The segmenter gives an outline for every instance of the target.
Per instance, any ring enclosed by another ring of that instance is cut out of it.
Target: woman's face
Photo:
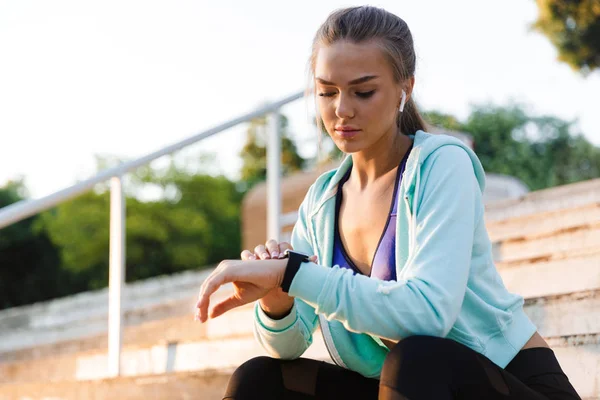
[[[367,150],[384,138],[397,134],[396,120],[402,92],[402,86],[394,80],[391,66],[378,46],[372,42],[358,44],[345,41],[339,41],[318,51],[315,66],[315,81],[317,105],[326,130],[340,150],[346,153],[352,153]]]

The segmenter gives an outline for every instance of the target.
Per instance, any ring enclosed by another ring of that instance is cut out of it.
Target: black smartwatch
[[[309,262],[310,260],[309,256],[305,254],[291,250],[287,249],[284,253],[284,258],[288,258],[288,260],[285,271],[281,287],[284,292],[288,294],[292,281],[300,267],[303,262]]]

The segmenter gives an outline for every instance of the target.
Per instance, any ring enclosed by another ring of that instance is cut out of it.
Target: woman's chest
[[[344,246],[346,254],[361,272],[366,275],[370,274],[375,255],[386,234],[393,234],[395,226],[391,227],[387,226],[396,220],[390,218],[393,208],[392,202],[394,190],[390,189],[378,195],[362,196],[345,196],[339,210],[338,219],[338,227],[340,238]]]

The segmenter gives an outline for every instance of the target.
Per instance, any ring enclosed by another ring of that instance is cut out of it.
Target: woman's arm
[[[303,263],[292,282],[289,294],[303,300],[329,319],[339,320],[351,331],[366,333],[393,340],[417,334],[437,336],[446,336],[458,316],[466,289],[470,266],[475,226],[477,218],[477,202],[481,202],[481,194],[475,177],[471,159],[464,150],[456,146],[445,146],[428,157],[425,163],[431,163],[431,173],[423,177],[421,195],[416,214],[415,245],[409,260],[396,282],[387,282],[360,275],[354,275],[350,270],[338,268],[328,268],[312,263]]]
[[[281,319],[270,319],[261,308],[260,302],[256,302],[254,313],[254,329],[255,337],[264,349],[273,357],[285,359],[294,359],[300,357],[312,342],[312,336],[318,324],[318,319],[313,307],[296,298],[292,301],[290,313]],[[291,244],[295,250],[307,254],[314,254],[311,244],[306,223],[306,210],[312,186],[299,209],[298,218],[292,233]]]

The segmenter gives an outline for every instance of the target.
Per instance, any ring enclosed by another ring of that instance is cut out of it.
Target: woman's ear
[[[400,102],[399,107],[400,112],[402,112],[406,103],[408,102],[412,94],[413,88],[414,88],[415,78],[413,75],[411,78],[407,79],[404,83],[402,87]]]
[[[413,74],[413,76],[406,80],[406,85],[405,89],[407,94],[407,101],[411,98],[414,87],[415,81],[415,77]]]

